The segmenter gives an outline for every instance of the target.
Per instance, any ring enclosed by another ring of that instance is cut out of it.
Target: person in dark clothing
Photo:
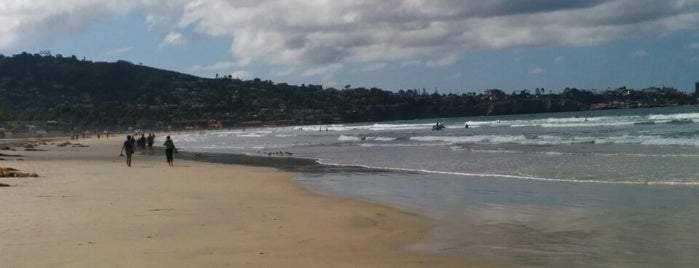
[[[142,136],[138,139],[137,144],[138,142],[138,147],[142,148],[140,149],[145,149],[146,143],[146,138],[144,134],[142,134]]]
[[[135,147],[134,140],[130,135],[128,135],[126,140],[123,145],[121,151],[120,156],[124,156],[124,153],[126,153],[126,162],[128,167],[131,167],[132,156],[135,151]]]
[[[170,166],[174,166],[173,157],[173,152],[177,151],[173,141],[171,139],[169,135],[168,137],[167,135],[166,140],[163,145],[165,148],[166,158],[169,165]]]
[[[155,135],[152,133],[151,132],[147,138],[147,142],[148,148],[152,148],[154,143]]]

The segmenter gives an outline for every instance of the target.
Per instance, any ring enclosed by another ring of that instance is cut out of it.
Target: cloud
[[[236,71],[230,74],[233,78],[237,78],[242,80],[249,79],[252,75],[252,73],[245,71]]]
[[[425,63],[425,66],[429,67],[444,66],[450,65],[456,63],[460,59],[459,56],[455,55],[449,55],[436,60],[431,60]]]
[[[473,50],[559,45],[564,46],[584,46],[595,45],[630,37],[653,36],[673,31],[699,28],[699,3],[695,1],[609,0],[542,0],[520,1],[496,0],[408,0],[352,1],[274,0],[258,1],[238,0],[189,1],[181,11],[178,27],[190,27],[199,34],[231,38],[230,52],[242,62],[260,62],[298,70],[305,76],[328,76],[346,66],[356,63],[367,66],[385,63],[403,67],[418,65],[432,67],[445,66],[458,62],[463,55]]]
[[[407,61],[403,61],[400,66],[403,67],[408,67],[421,66],[422,64],[423,63],[419,60],[405,60]]]
[[[362,71],[365,72],[370,72],[383,70],[387,68],[389,64],[385,63],[371,63],[373,64],[368,64],[362,67]]]
[[[559,56],[555,58],[554,61],[556,63],[561,63],[565,61],[565,57],[563,56]]]
[[[335,63],[331,64],[309,68],[304,71],[303,70],[302,76],[307,76],[305,77],[314,76],[319,76],[323,78],[323,80],[330,80],[334,74],[336,72],[341,69],[343,65],[338,63]]]
[[[160,48],[167,46],[174,45],[178,45],[184,43],[184,39],[181,33],[175,32],[169,32],[165,37],[163,40],[159,45]]]
[[[40,0],[31,1],[13,0],[4,0],[0,6],[0,49],[12,46],[22,46],[87,31],[93,24],[105,18],[123,15],[137,7],[141,6],[139,1],[134,0],[114,1],[84,0],[68,0],[62,1]]]
[[[699,50],[699,42],[693,42],[689,44],[688,47],[688,48],[693,49]]]
[[[531,75],[537,75],[542,74],[546,71],[542,68],[540,67],[536,67],[532,69],[528,72]]]
[[[530,0],[526,1],[494,0],[386,0],[380,1],[254,0],[125,0],[121,1],[79,0],[52,1],[48,0],[22,1],[3,1],[0,7],[0,48],[40,39],[50,39],[85,31],[93,24],[104,18],[136,12],[145,14],[145,23],[163,38],[162,46],[174,44],[183,40],[183,32],[231,39],[230,52],[240,66],[254,62],[286,70],[296,70],[296,75],[328,76],[349,65],[373,66],[384,63],[402,67],[419,65],[435,67],[454,64],[470,51],[489,49],[513,49],[521,47],[550,46],[591,46],[633,37],[656,36],[683,30],[699,29],[699,1],[673,0]]]

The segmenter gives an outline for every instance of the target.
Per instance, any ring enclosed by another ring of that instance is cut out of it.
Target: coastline
[[[3,234],[1,263],[10,267],[36,266],[67,267],[107,266],[116,267],[227,267],[254,266],[277,267],[469,267],[492,266],[481,263],[469,263],[450,257],[410,251],[408,245],[427,237],[431,226],[427,219],[387,207],[339,197],[320,195],[305,189],[293,181],[295,174],[270,168],[223,164],[185,160],[175,156],[175,167],[169,168],[160,153],[134,155],[134,167],[128,169],[118,155],[121,140],[115,137],[110,139],[83,139],[76,142],[90,147],[58,147],[53,143],[39,146],[42,151],[17,151],[25,160],[4,160],[0,165],[38,173],[39,178],[0,178],[0,182],[7,183],[10,187],[1,188],[0,200],[6,207],[4,223],[0,230]]]

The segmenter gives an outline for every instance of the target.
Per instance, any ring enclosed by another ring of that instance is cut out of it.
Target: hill
[[[567,88],[560,94],[547,93],[543,90],[523,90],[508,94],[495,88],[481,93],[446,94],[430,93],[417,89],[392,92],[374,88],[324,88],[319,85],[292,85],[257,79],[245,81],[229,77],[211,79],[138,65],[126,61],[108,62],[95,62],[59,55],[23,53],[9,57],[0,54],[0,117],[6,128],[19,127],[14,122],[33,122],[41,127],[68,130],[100,129],[108,127],[117,130],[129,127],[145,129],[221,126],[244,126],[260,124],[318,124],[503,114],[550,112],[690,104],[696,101],[692,96],[667,88],[639,91],[623,88],[611,91],[597,92]]]

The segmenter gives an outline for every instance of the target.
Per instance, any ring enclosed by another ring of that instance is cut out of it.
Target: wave
[[[677,113],[679,114],[653,115],[644,116],[640,115],[630,116],[610,116],[588,117],[577,117],[549,118],[522,120],[494,120],[486,121],[474,120],[466,121],[464,124],[469,126],[469,128],[487,127],[533,127],[556,128],[585,127],[603,127],[632,125],[655,124],[689,124],[699,122],[699,113]]]
[[[652,114],[648,116],[649,120],[658,121],[665,121],[682,120],[699,121],[699,113],[677,113],[675,114]]]
[[[457,118],[444,120],[448,129],[463,129],[465,124],[470,128],[488,128],[505,127],[514,128],[531,127],[554,128],[583,128],[606,127],[633,125],[666,124],[684,124],[699,123],[699,113],[678,113],[672,114],[628,115],[588,116],[555,117],[524,119],[498,119],[488,120],[484,117],[476,118],[459,122]],[[261,135],[268,135],[274,133],[280,133],[285,134],[291,132],[318,132],[333,131],[337,132],[358,131],[378,132],[387,131],[430,130],[434,122],[426,120],[417,120],[413,122],[388,122],[365,124],[360,123],[350,124],[311,125],[301,126],[248,129],[248,133],[255,133]],[[245,135],[246,131],[238,130],[217,131],[219,136],[238,136]]]
[[[626,115],[582,116],[586,112],[582,112],[577,116],[538,118],[528,114],[529,119],[506,119],[509,117],[494,117],[454,118],[443,120],[446,124],[447,130],[464,129],[465,124],[470,128],[497,128],[501,127],[514,128],[532,127],[549,128],[607,128],[619,126],[665,124],[671,124],[675,125],[699,123],[699,112],[664,114]],[[436,120],[419,120],[394,122],[339,124],[295,126],[286,127],[254,128],[243,130],[227,130],[190,134],[194,136],[200,136],[213,135],[221,137],[263,137],[273,135],[280,137],[294,137],[302,132],[323,132],[327,131],[344,132],[354,131],[377,132],[423,130],[429,130]]]
[[[397,137],[385,137],[381,136],[377,137],[371,136],[355,136],[341,135],[338,137],[338,141],[345,142],[367,141],[385,142],[389,142],[394,141],[398,139]]]
[[[427,129],[431,129],[432,125],[434,125],[434,123],[417,123],[413,124],[375,124],[368,127],[369,130],[377,131],[390,130],[412,130]]]
[[[243,134],[239,134],[234,136],[239,137],[257,138],[265,137],[268,136],[260,133],[259,133],[247,133]]]
[[[338,137],[338,141],[344,142],[348,142],[361,141],[362,139],[362,137],[350,136],[344,135],[342,135]]]
[[[381,167],[365,165],[351,164],[342,164],[325,162],[321,160],[315,160],[319,164],[328,166],[347,167],[357,167],[378,170],[413,173],[435,174],[461,176],[466,177],[492,178],[499,179],[512,179],[549,182],[574,183],[610,184],[646,185],[688,186],[699,186],[699,182],[695,181],[632,181],[628,180],[624,181],[613,181],[582,179],[570,179],[550,178],[534,176],[505,174],[487,173],[454,172],[452,171],[442,171],[422,169],[399,168],[393,167]]]
[[[641,118],[640,116],[602,116],[600,117],[575,117],[553,118],[547,118],[523,120],[502,120],[480,121],[468,121],[464,122],[471,128],[472,127],[587,127],[612,126],[622,124],[632,124]]]
[[[323,125],[305,126],[295,127],[294,130],[299,130],[308,132],[337,131],[341,132],[344,131],[371,131],[410,130],[431,129],[431,126],[435,123],[415,123],[411,124],[395,123],[377,123],[373,124],[354,124],[346,125],[342,124],[334,125]]]
[[[430,144],[423,144],[397,143],[362,143],[358,146],[363,147],[416,147],[437,146],[441,146],[444,145],[440,143]]]
[[[669,124],[690,124],[695,122],[694,120],[690,119],[674,119],[667,122]]]
[[[565,137],[549,135],[533,136],[529,137],[524,135],[474,135],[470,136],[420,136],[410,137],[409,140],[419,142],[441,142],[446,145],[466,144],[487,145],[513,144],[528,145],[559,145],[582,144],[627,144],[650,145],[677,146],[699,146],[699,136],[680,138],[676,138],[646,135],[636,136],[627,135],[604,137],[582,136]]]
[[[474,135],[472,136],[425,136],[411,137],[409,140],[421,142],[442,142],[448,144],[475,144],[484,145],[511,144],[534,145],[574,144],[575,143],[590,143],[594,142],[594,138],[590,137],[585,138],[583,137],[565,138],[553,136],[528,137],[523,135]]]
[[[636,123],[632,122],[580,122],[578,123],[554,123],[556,124],[549,123],[541,124],[540,126],[544,128],[557,128],[584,127],[589,127],[587,128],[596,127],[609,127],[616,126],[633,125]]]
[[[650,158],[648,157],[656,158],[660,157],[665,158],[699,158],[699,154],[685,153],[625,153],[621,152],[617,153],[613,152],[575,152],[553,151],[541,151],[519,150],[495,149],[476,149],[459,146],[452,146],[450,149],[454,151],[467,151],[475,153],[494,154],[535,154],[555,156],[576,155],[594,157],[622,157],[645,158]]]

